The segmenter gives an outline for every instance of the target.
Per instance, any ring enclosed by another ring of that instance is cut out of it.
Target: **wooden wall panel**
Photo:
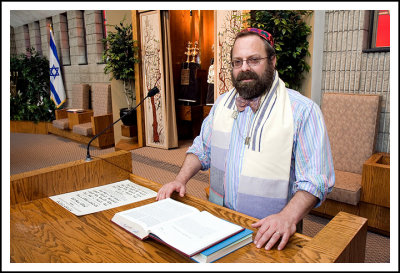
[[[49,122],[41,122],[35,123],[31,121],[10,121],[10,132],[17,133],[21,133],[42,134],[48,134],[48,129],[51,125],[51,123]]]
[[[362,188],[360,200],[368,203],[375,204],[386,207],[390,207],[390,155],[385,153],[378,153],[373,155],[363,164],[362,177]]]
[[[93,161],[86,163],[84,159],[37,170],[14,175],[10,179],[10,204],[12,205],[31,201],[55,195],[105,185],[114,182],[120,181],[129,178],[130,173],[132,173],[132,164],[131,153],[126,151],[119,151],[114,153],[103,155],[93,159]]]
[[[326,199],[321,206],[312,210],[311,213],[317,215],[326,217],[331,218],[338,214],[341,211],[349,213],[363,217],[368,219],[368,228],[385,235],[390,235],[390,208],[385,207],[367,203],[360,201],[357,206],[352,205],[339,202],[330,199]]]
[[[200,39],[200,55],[201,69],[208,70],[210,64],[211,58],[213,58],[212,46],[214,43],[214,10],[203,10],[199,13],[197,10],[193,10],[192,21],[190,17],[190,10],[170,10],[171,41],[172,53],[172,60],[175,92],[178,92],[180,84],[180,77],[181,65],[185,62],[187,58],[185,54],[188,41],[194,42]],[[191,24],[193,24],[192,31],[194,30],[194,34],[191,35]]]

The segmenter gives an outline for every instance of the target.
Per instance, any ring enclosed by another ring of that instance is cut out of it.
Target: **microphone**
[[[158,88],[156,86],[150,90],[145,98],[144,98],[133,108],[110,125],[102,131],[94,136],[89,142],[87,146],[87,155],[85,161],[88,162],[92,160],[89,149],[92,142],[93,141],[102,134],[109,129],[119,121],[123,118],[128,115],[133,111],[139,106],[143,103],[143,101],[150,97],[152,97],[158,93],[160,92]]]

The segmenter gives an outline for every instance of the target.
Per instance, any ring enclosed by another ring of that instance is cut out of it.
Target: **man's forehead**
[[[236,40],[233,46],[233,50],[232,53],[235,54],[239,54],[245,52],[249,53],[250,52],[254,52],[254,54],[259,53],[261,53],[265,51],[264,43],[261,38],[254,35],[250,35],[250,36],[241,37]]]

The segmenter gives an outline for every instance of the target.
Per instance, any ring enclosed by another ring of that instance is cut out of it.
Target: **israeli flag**
[[[51,92],[50,97],[54,102],[58,109],[66,100],[66,96],[64,87],[61,74],[60,63],[58,57],[57,51],[51,27],[50,30],[50,52],[49,56],[50,62],[50,88]]]

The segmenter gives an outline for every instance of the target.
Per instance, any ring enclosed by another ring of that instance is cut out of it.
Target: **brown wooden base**
[[[10,121],[10,132],[15,133],[20,133],[41,134],[48,134],[48,129],[51,125],[51,123],[49,122],[38,122],[36,123],[32,121]]]
[[[116,151],[121,150],[129,151],[132,150],[139,148],[141,148],[140,147],[137,141],[137,136],[136,138],[128,139],[122,139],[115,145],[115,149]]]
[[[90,140],[91,140],[93,136],[85,136],[74,133],[70,130],[62,130],[55,127],[53,125],[49,125],[48,132],[62,137],[68,138],[75,141],[82,143],[88,144]],[[97,147],[101,149],[113,147],[114,145],[114,138],[113,134],[107,133],[103,135],[101,135],[93,141],[92,140],[91,146]]]
[[[386,236],[390,236],[390,208],[380,206],[373,204],[367,203],[360,201],[357,206],[352,205],[328,199],[326,199],[321,206],[317,208],[312,210],[311,213],[320,216],[325,217],[330,219],[337,215],[341,211],[349,213],[363,217],[368,219],[368,230],[376,232],[382,234]]]
[[[156,262],[161,263],[194,262],[163,245],[151,240],[140,240],[133,238],[132,234],[112,223],[111,219],[115,213],[154,202],[153,198],[77,217],[47,197],[99,186],[127,179],[135,183],[157,191],[163,185],[132,174],[132,160],[130,152],[119,151],[104,155],[87,162],[83,159],[10,176],[10,262],[15,263],[146,263]],[[297,262],[302,263],[355,262],[359,263],[364,262],[366,242],[366,219],[341,212],[312,238],[299,233],[293,234],[285,248],[280,251],[273,249],[269,251],[256,248],[254,244],[249,244],[220,259],[216,262],[235,263],[270,263],[274,262],[289,263]],[[200,209],[208,211],[216,216],[255,231],[251,224],[257,221],[256,219],[187,194],[184,198],[174,194],[174,199]]]
[[[131,137],[129,138],[136,137],[137,139],[138,133],[137,126],[127,126],[122,124],[121,127],[121,135],[127,137]]]
[[[67,111],[68,123],[68,127],[72,130],[75,125],[80,124],[91,122],[91,118],[93,115],[93,110],[85,110],[82,112],[69,112]]]

